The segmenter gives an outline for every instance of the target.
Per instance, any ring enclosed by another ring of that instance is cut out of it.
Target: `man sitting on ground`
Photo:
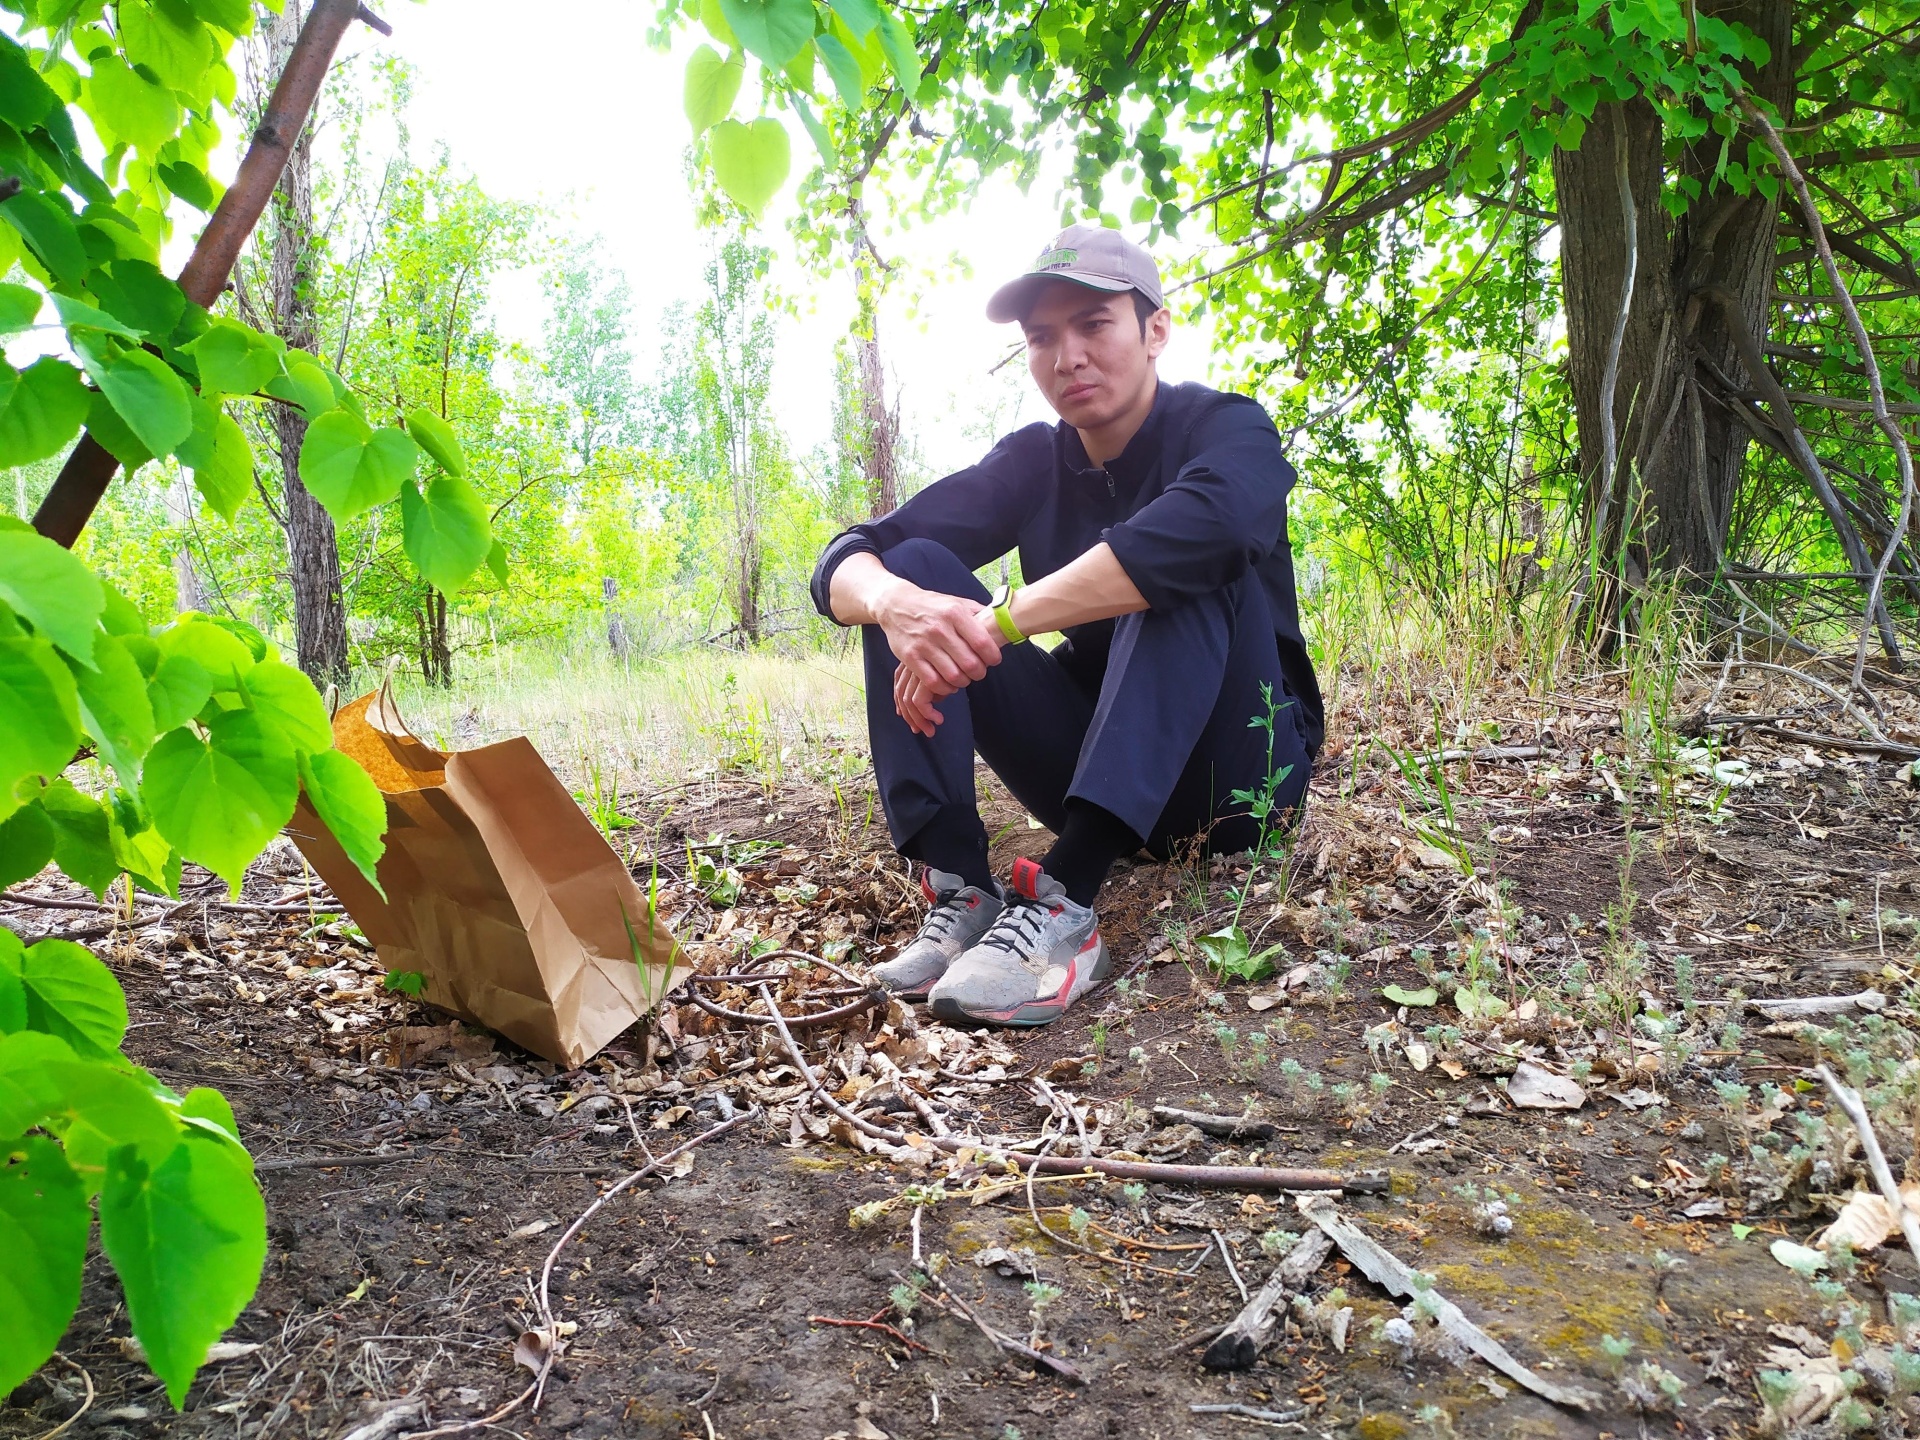
[[[1108,971],[1093,904],[1111,865],[1143,847],[1164,858],[1180,840],[1203,835],[1216,853],[1253,845],[1259,827],[1230,796],[1289,766],[1275,797],[1280,808],[1298,804],[1322,736],[1322,701],[1301,632],[1287,529],[1287,496],[1295,478],[1270,418],[1256,401],[1194,384],[1162,385],[1155,370],[1172,325],[1152,258],[1114,230],[1078,225],[1059,234],[1029,271],[992,295],[988,319],[1022,324],[1032,378],[1063,423],[1030,425],[1005,438],[978,464],[932,483],[892,514],[843,532],[822,553],[811,590],[822,615],[862,629],[870,742],[884,812],[897,850],[921,863],[931,909],[916,939],[874,973],[893,990],[949,1021],[1035,1026],[1052,1021]],[[1005,889],[994,880],[973,781],[976,751],[1017,800],[1058,837],[1043,860],[1017,860]],[[1025,587],[989,593],[973,572],[1017,548]],[[1066,636],[1051,652],[1027,641],[1054,631]],[[1266,716],[1276,706],[1271,738],[1253,722]]]

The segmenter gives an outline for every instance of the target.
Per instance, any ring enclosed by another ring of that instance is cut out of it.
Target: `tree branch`
[[[1858,311],[1842,282],[1818,212],[1807,183],[1773,124],[1750,98],[1743,94],[1739,100],[1747,116],[1762,132],[1800,202],[1829,284],[1841,306],[1864,368],[1875,421],[1894,447],[1901,488],[1899,509],[1890,543],[1884,547],[1869,593],[1867,611],[1856,650],[1853,676],[1856,686],[1862,682],[1867,650],[1867,629],[1877,611],[1884,616],[1880,598],[1896,552],[1907,533],[1914,501],[1915,477],[1913,457],[1905,435],[1889,411],[1877,358]],[[1920,1245],[1916,1245],[1916,1258],[1920,1260]],[[1889,655],[1898,664],[1896,651]]]
[[[346,29],[362,12],[357,0],[315,0],[280,76],[232,185],[228,188],[177,280],[188,300],[209,309],[223,292],[241,249],[273,193]],[[88,433],[81,437],[34,516],[35,530],[71,549],[118,470],[118,461]]]

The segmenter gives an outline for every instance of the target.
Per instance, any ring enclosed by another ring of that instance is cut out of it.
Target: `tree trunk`
[[[423,605],[415,610],[418,660],[424,682],[432,687],[447,688],[452,684],[450,647],[447,627],[448,605],[446,597],[438,590],[427,587]]]
[[[885,377],[877,331],[877,305],[864,305],[858,350],[861,393],[862,460],[867,482],[870,517],[876,519],[891,513],[899,505],[896,454],[898,414],[886,404]]]
[[[1562,278],[1587,530],[1603,572],[1612,573],[1616,556],[1629,587],[1651,572],[1711,577],[1719,569],[1733,500],[1753,430],[1728,392],[1754,389],[1755,380],[1742,358],[1741,330],[1764,347],[1771,306],[1777,210],[1761,196],[1738,197],[1712,179],[1721,141],[1716,135],[1685,148],[1678,169],[1702,187],[1687,213],[1675,220],[1660,203],[1665,177],[1663,128],[1649,103],[1638,98],[1597,108],[1579,151],[1555,150],[1553,164],[1562,232]],[[1703,3],[1701,12],[1746,24],[1771,46],[1771,61],[1748,74],[1754,90],[1790,115],[1793,96],[1791,10],[1788,0]],[[1624,125],[1627,174],[1636,213],[1636,275],[1611,402],[1618,451],[1613,475],[1602,476],[1605,365],[1620,306],[1628,249],[1618,182],[1619,132]]]
[[[628,656],[630,645],[623,618],[616,607],[618,598],[618,583],[615,577],[607,576],[602,579],[603,600],[606,613],[607,637],[610,650],[616,657],[624,659]]]
[[[277,402],[270,408],[280,455],[290,582],[294,599],[297,663],[316,684],[346,684],[349,678],[348,643],[337,535],[331,518],[306,489],[299,475],[298,458],[307,427],[305,416],[293,406]],[[309,124],[298,135],[272,201],[273,229],[268,265],[270,318],[275,332],[291,347],[317,354],[317,323],[312,289],[316,258],[311,181],[312,130]],[[278,74],[301,26],[303,0],[290,0],[271,23],[269,72]]]

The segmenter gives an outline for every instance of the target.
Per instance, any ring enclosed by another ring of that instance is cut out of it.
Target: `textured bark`
[[[857,350],[861,390],[862,461],[867,481],[870,517],[876,519],[891,513],[899,505],[896,448],[899,414],[887,406],[884,371],[877,329],[877,315],[868,306]]]
[[[317,685],[346,684],[349,678],[348,641],[337,536],[331,517],[308,492],[299,475],[298,459],[307,428],[306,417],[294,406],[277,402],[270,409],[280,455],[284,521],[295,615],[297,664]],[[312,292],[316,262],[311,181],[312,127],[304,124],[293,143],[271,205],[274,220],[268,264],[270,324],[289,347],[318,354],[317,323]],[[289,0],[269,33],[270,74],[281,70],[301,25],[302,0]]]
[[[1715,290],[1731,297],[1749,332],[1765,344],[1771,301],[1778,211],[1762,197],[1740,198],[1711,180],[1721,144],[1718,135],[1683,150],[1676,168],[1702,185],[1702,193],[1685,215],[1675,220],[1659,201],[1666,178],[1662,126],[1644,99],[1599,106],[1578,152],[1556,150],[1553,163],[1562,229],[1562,280],[1587,520],[1606,514],[1605,532],[1598,537],[1603,570],[1626,539],[1625,568],[1629,581],[1653,572],[1712,575],[1719,566],[1731,508],[1752,431],[1734,410],[1726,392],[1753,388],[1722,304],[1702,293]],[[1620,458],[1612,477],[1600,476],[1606,350],[1618,314],[1627,240],[1617,188],[1616,131],[1625,125],[1629,178],[1637,212],[1638,273],[1612,401]],[[1768,42],[1773,59],[1749,73],[1753,90],[1792,114],[1791,8],[1786,0],[1725,0],[1701,5],[1702,12],[1745,24]]]
[[[447,625],[448,601],[441,592],[428,587],[423,608],[415,611],[418,640],[418,657],[423,679],[429,685],[444,688],[452,686],[451,656]]]

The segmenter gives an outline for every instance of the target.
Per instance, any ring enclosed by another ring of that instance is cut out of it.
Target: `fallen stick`
[[[1201,1360],[1204,1368],[1215,1371],[1244,1371],[1253,1368],[1259,1352],[1270,1339],[1279,1321],[1275,1311],[1301,1292],[1332,1250],[1333,1241],[1317,1228],[1302,1237],[1276,1267],[1269,1279],[1234,1319],[1209,1345]]]
[[[1592,1392],[1547,1380],[1522,1363],[1435,1289],[1425,1292],[1436,1322],[1444,1333],[1529,1390],[1554,1403],[1582,1411],[1590,1410],[1599,1400]],[[1338,1215],[1330,1201],[1302,1196],[1296,1202],[1301,1213],[1329,1237],[1366,1277],[1398,1297],[1418,1294],[1412,1270],[1375,1241]]]
[[[943,1306],[949,1305],[974,1326],[1002,1352],[1023,1360],[1035,1368],[1077,1385],[1089,1384],[1087,1377],[1069,1362],[1046,1354],[998,1330],[980,1317],[939,1276],[923,1265],[919,1271],[939,1290],[934,1302]]]
[[[830,1317],[810,1314],[807,1318],[809,1322],[834,1327],[875,1330],[890,1336],[910,1349],[930,1353],[929,1347],[909,1337],[892,1325],[880,1321]]]
[[[1920,758],[1920,749],[1888,740],[1869,740],[1812,733],[1770,723],[1763,723],[1750,727],[1770,736],[1811,747],[1831,749],[1852,753],[1874,754],[1908,760]]]
[[[1920,1219],[1908,1206],[1896,1183],[1860,1094],[1840,1081],[1824,1063],[1816,1067],[1815,1072],[1857,1131],[1877,1188],[1899,1221],[1903,1234],[1916,1262],[1920,1265]]]
[[[407,1151],[378,1155],[361,1153],[283,1158],[268,1158],[257,1160],[254,1166],[256,1173],[285,1171],[308,1168],[330,1168],[377,1165],[407,1161],[416,1158],[416,1151]]]
[[[1254,1420],[1272,1424],[1277,1423],[1284,1424],[1296,1421],[1306,1414],[1305,1406],[1283,1411],[1276,1411],[1240,1403],[1192,1403],[1189,1407],[1190,1413],[1198,1415],[1223,1415]]]
[[[1077,1174],[1088,1169],[1119,1179],[1241,1190],[1344,1191],[1351,1193],[1383,1193],[1390,1181],[1385,1174],[1349,1177],[1332,1170],[1276,1167],[1194,1166],[1117,1160],[1098,1157],[1023,1156],[974,1138],[950,1136],[909,1136],[908,1132],[867,1121],[834,1098],[824,1087],[800,1051],[767,986],[758,986],[790,1057],[816,1099],[859,1132],[893,1146],[929,1145],[954,1155],[970,1151],[1016,1166],[1024,1165],[1044,1174]]]
[[[1154,1105],[1151,1112],[1156,1119],[1172,1124],[1187,1124],[1216,1137],[1229,1139],[1246,1138],[1271,1139],[1284,1132],[1274,1122],[1249,1116],[1234,1117],[1189,1110],[1169,1105]]]
[[[1884,1009],[1888,1002],[1886,995],[1876,990],[1869,989],[1849,995],[1761,1000],[1749,1000],[1747,1007],[1770,1019],[1787,1019],[1823,1016],[1860,1012],[1876,1013]]]
[[[415,1396],[392,1401],[379,1415],[348,1432],[341,1440],[387,1440],[405,1430],[414,1422],[424,1417],[426,1408],[425,1399]]]

